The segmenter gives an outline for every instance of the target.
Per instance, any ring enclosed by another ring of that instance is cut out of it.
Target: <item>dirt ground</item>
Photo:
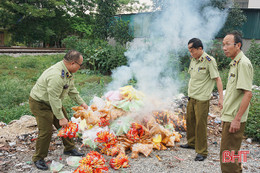
[[[109,165],[109,172],[125,172],[129,173],[158,172],[221,172],[219,161],[219,152],[221,136],[221,123],[219,117],[219,111],[216,106],[216,101],[211,101],[210,114],[208,120],[208,146],[209,154],[206,160],[202,162],[198,162],[194,161],[196,154],[194,150],[180,148],[179,145],[187,142],[186,141],[185,132],[180,133],[184,136],[178,144],[177,142],[175,147],[171,147],[166,150],[161,151],[155,150],[147,157],[141,154],[140,153],[138,159],[129,159],[130,168],[122,168],[118,170],[113,170]],[[35,143],[37,136],[37,129],[34,117],[30,116],[25,116],[18,120],[6,125],[0,123],[0,172],[6,173],[29,172],[33,173],[46,172],[51,172],[50,170],[46,171],[41,171],[36,168],[31,160],[31,158],[35,150]],[[61,140],[57,135],[57,131],[54,132],[52,140],[49,150],[48,156],[45,160],[50,168],[52,161],[55,161],[63,164],[64,166],[60,172],[72,172],[77,168],[68,165],[66,159],[70,156],[63,155],[63,146]],[[251,152],[247,156],[247,162],[242,163],[244,172],[260,172],[260,145],[256,143],[250,141],[252,140],[244,138],[242,145],[241,150],[248,150]],[[81,139],[76,139],[77,146],[80,151],[86,154],[90,151],[91,148],[81,147]],[[107,161],[107,165],[112,157],[103,155]],[[128,156],[131,157],[131,151],[127,151]]]

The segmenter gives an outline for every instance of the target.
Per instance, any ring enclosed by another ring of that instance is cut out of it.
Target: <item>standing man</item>
[[[222,157],[223,151],[233,151],[237,154],[241,146],[244,131],[249,110],[249,103],[252,97],[252,93],[253,69],[252,65],[250,61],[244,54],[241,50],[242,46],[242,40],[241,36],[237,31],[233,31],[225,36],[223,40],[223,50],[226,56],[231,58],[230,68],[224,103],[221,120],[223,121],[222,130],[222,137],[221,142],[220,155],[221,169],[223,173],[235,173],[242,172],[241,163],[236,162],[224,163]]]
[[[30,93],[29,103],[31,111],[36,119],[39,132],[36,144],[36,151],[32,158],[33,161],[38,169],[47,170],[48,168],[44,160],[48,153],[49,146],[51,139],[53,128],[52,124],[58,129],[61,127],[68,127],[68,117],[64,107],[62,105],[62,101],[67,94],[68,96],[78,104],[82,106],[87,110],[88,107],[80,96],[78,91],[74,86],[74,78],[73,73],[78,71],[83,62],[83,57],[79,52],[72,50],[65,55],[63,60],[57,63],[46,70],[41,75],[32,89]],[[75,145],[73,139],[66,138],[62,138],[64,146],[64,154],[68,155],[77,156],[82,156],[83,154],[78,152],[75,148]]]
[[[187,117],[186,115],[187,123],[187,139],[188,143],[184,145],[179,146],[183,148],[195,149],[196,153],[195,161],[202,161],[206,158],[208,153],[207,146],[207,120],[209,109],[209,102],[216,80],[219,96],[218,106],[222,109],[223,103],[223,91],[222,82],[217,69],[217,65],[215,59],[204,52],[202,43],[200,39],[196,38],[192,38],[188,43],[188,48],[191,55],[191,60],[189,69],[190,77],[189,85],[188,90],[188,94],[189,100],[187,106]]]

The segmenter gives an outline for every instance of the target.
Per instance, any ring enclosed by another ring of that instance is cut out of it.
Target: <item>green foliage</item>
[[[97,13],[95,17],[95,24],[94,29],[95,37],[103,40],[107,40],[109,36],[109,29],[111,22],[111,21],[116,14],[117,11],[120,6],[119,2],[114,0],[106,0],[106,3],[103,2],[103,0],[96,0],[97,8],[97,10],[96,8]]]
[[[2,0],[0,3],[0,18],[3,18],[2,23],[0,25],[6,27],[11,34],[12,32],[12,38],[13,42],[18,42],[25,43],[30,46],[37,43],[42,42],[45,44],[55,43],[57,47],[60,46],[59,43],[69,29],[68,24],[67,18],[69,17],[64,10],[64,8],[59,8],[65,5],[63,1],[59,0],[45,1],[34,1],[36,0],[29,1],[17,0],[19,1],[10,0],[12,1]]]
[[[150,6],[145,4],[145,2],[141,4],[139,0],[119,0],[120,6],[120,8],[118,10],[118,14],[124,14],[125,12],[132,13],[140,12],[144,12],[148,10],[149,10]]]
[[[253,84],[259,86],[260,86],[260,76],[259,78],[260,74],[260,66],[255,66],[254,69],[254,75]]]
[[[111,25],[109,29],[110,31],[110,37],[114,38],[117,43],[119,43],[124,46],[126,45],[126,43],[131,41],[135,38],[131,35],[132,31],[131,30],[130,32],[129,21],[126,22],[120,19],[118,20],[114,20],[114,21]]]
[[[250,60],[254,68],[254,81],[253,83],[258,86],[260,86],[260,77],[259,79],[260,73],[260,69],[259,71],[260,64],[259,59],[260,61],[260,44],[255,42],[255,40],[252,40],[250,46],[250,47],[246,53],[246,55]]]
[[[211,46],[207,52],[207,53],[215,58],[218,66],[218,70],[226,69],[229,68],[229,64],[231,60],[231,59],[226,57],[223,50],[222,49],[222,42],[221,42],[218,40],[213,40],[212,46]]]
[[[106,41],[98,40],[93,41],[93,40],[82,39],[78,39],[78,37],[73,36],[67,38],[63,40],[63,44],[65,45],[67,49],[74,49],[82,53],[84,57],[84,62],[83,60],[84,65],[87,69],[92,70],[96,73],[106,74],[110,74],[113,69],[120,66],[125,65],[127,64],[127,60],[123,53],[127,50],[122,46],[120,45],[113,46],[109,45]]]
[[[260,142],[260,107],[260,91],[258,90],[253,90],[253,98],[252,96],[249,112],[248,119],[246,124],[245,133],[247,136],[248,137],[253,138],[253,140]]]
[[[228,32],[230,32],[234,30],[240,30],[242,26],[246,21],[247,20],[246,16],[240,8],[238,4],[235,3],[232,8],[229,9],[229,13],[226,21],[224,25],[224,26],[220,32],[221,33],[220,37],[224,37]]]
[[[188,85],[190,76],[188,72],[188,71],[187,67],[185,70],[180,72],[179,74],[179,78],[181,82],[181,86],[179,90],[180,93],[182,93],[187,96],[188,94]]]
[[[255,42],[255,40],[252,40],[250,46],[250,47],[246,53],[246,55],[250,60],[253,65],[254,66],[258,66],[259,68],[260,64],[260,44]]]

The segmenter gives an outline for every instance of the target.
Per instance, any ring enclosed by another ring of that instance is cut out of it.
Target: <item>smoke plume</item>
[[[179,89],[181,82],[177,77],[178,75],[178,68],[176,67],[178,63],[178,57],[183,49],[187,49],[187,42],[192,38],[196,37],[201,39],[203,43],[205,43],[213,39],[223,26],[227,16],[227,10],[220,10],[208,5],[211,0],[201,0],[197,1],[193,0],[167,0],[167,6],[163,10],[154,14],[150,22],[149,35],[149,39],[135,39],[130,45],[130,47],[125,54],[128,60],[128,65],[117,68],[112,74],[113,80],[109,85],[107,89],[110,90],[115,90],[127,84],[128,81],[133,78],[137,80],[136,88],[151,98],[155,98],[160,101],[171,99],[179,93],[178,89]]]

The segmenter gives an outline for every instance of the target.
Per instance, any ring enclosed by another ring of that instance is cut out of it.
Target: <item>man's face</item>
[[[193,43],[191,43],[188,45],[188,49],[192,57],[196,59],[200,58],[200,56],[201,56],[203,52],[202,53],[202,48],[200,47],[196,49],[197,48],[193,48]]]
[[[226,56],[231,58],[231,60],[232,58],[233,60],[240,51],[241,43],[235,43],[234,39],[234,35],[226,35],[223,40],[223,46],[222,44],[223,48],[222,48],[224,52],[224,53]]]
[[[69,72],[73,73],[76,73],[80,68],[83,62],[83,58],[84,57],[80,56],[79,60],[72,62],[71,67],[71,71]]]

